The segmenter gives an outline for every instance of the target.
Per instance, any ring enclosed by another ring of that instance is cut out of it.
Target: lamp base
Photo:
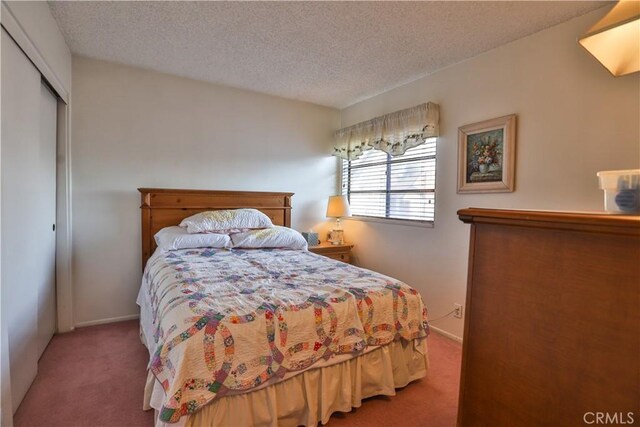
[[[338,230],[331,230],[330,233],[329,242],[330,242],[334,245],[340,245],[344,244],[344,231],[340,229],[336,229]]]

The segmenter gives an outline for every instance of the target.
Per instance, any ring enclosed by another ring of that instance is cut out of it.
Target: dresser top
[[[511,210],[476,208],[468,208],[457,211],[460,220],[466,223],[499,224],[577,230],[600,232],[612,232],[616,234],[625,234],[640,235],[640,215],[627,215],[613,214],[602,211],[592,212],[551,211],[537,210]]]

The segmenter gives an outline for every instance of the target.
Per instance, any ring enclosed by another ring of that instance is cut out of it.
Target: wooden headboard
[[[153,236],[161,229],[168,226],[178,225],[184,218],[203,211],[227,209],[250,208],[258,209],[267,215],[275,225],[290,227],[291,217],[291,198],[294,193],[196,190],[170,189],[138,188],[141,196],[142,252],[142,269],[157,246]]]

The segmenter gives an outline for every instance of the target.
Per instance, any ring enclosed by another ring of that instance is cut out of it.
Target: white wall
[[[336,185],[336,162],[329,154],[332,130],[339,126],[339,114],[337,110],[91,59],[73,57],[72,157],[73,161],[73,264],[75,324],[138,314],[135,300],[140,284],[140,198],[136,188],[141,187],[273,191],[290,191],[296,193],[293,198],[292,226],[300,230],[323,224],[327,197],[334,193]]]
[[[5,28],[22,48],[42,74],[49,82],[66,103],[71,92],[71,53],[53,16],[46,1],[3,1],[2,6],[3,12],[2,23]]]
[[[520,208],[568,210],[599,210],[604,206],[595,173],[600,170],[636,168],[640,167],[640,74],[614,78],[577,44],[576,39],[604,14],[604,9],[594,12],[509,44],[344,109],[341,113],[342,125],[346,126],[383,114],[429,101],[439,103],[441,108],[441,136],[438,140],[436,210],[435,229],[346,220],[345,237],[357,245],[354,249],[358,264],[398,278],[419,289],[424,298],[431,317],[437,317],[450,311],[455,303],[465,303],[469,228],[458,220],[456,210],[467,207]],[[516,191],[512,193],[469,195],[456,195],[457,151],[457,128],[463,125],[513,113],[518,115]],[[435,325],[458,338],[462,336],[463,320],[449,318]]]

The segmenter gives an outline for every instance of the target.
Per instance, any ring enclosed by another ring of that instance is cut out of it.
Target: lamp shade
[[[330,196],[328,201],[327,210],[326,216],[330,218],[338,218],[351,216],[351,214],[347,196],[336,195],[338,196]]]
[[[606,68],[615,76],[620,76],[640,71],[640,1],[634,0],[621,0],[578,41],[588,51]]]

